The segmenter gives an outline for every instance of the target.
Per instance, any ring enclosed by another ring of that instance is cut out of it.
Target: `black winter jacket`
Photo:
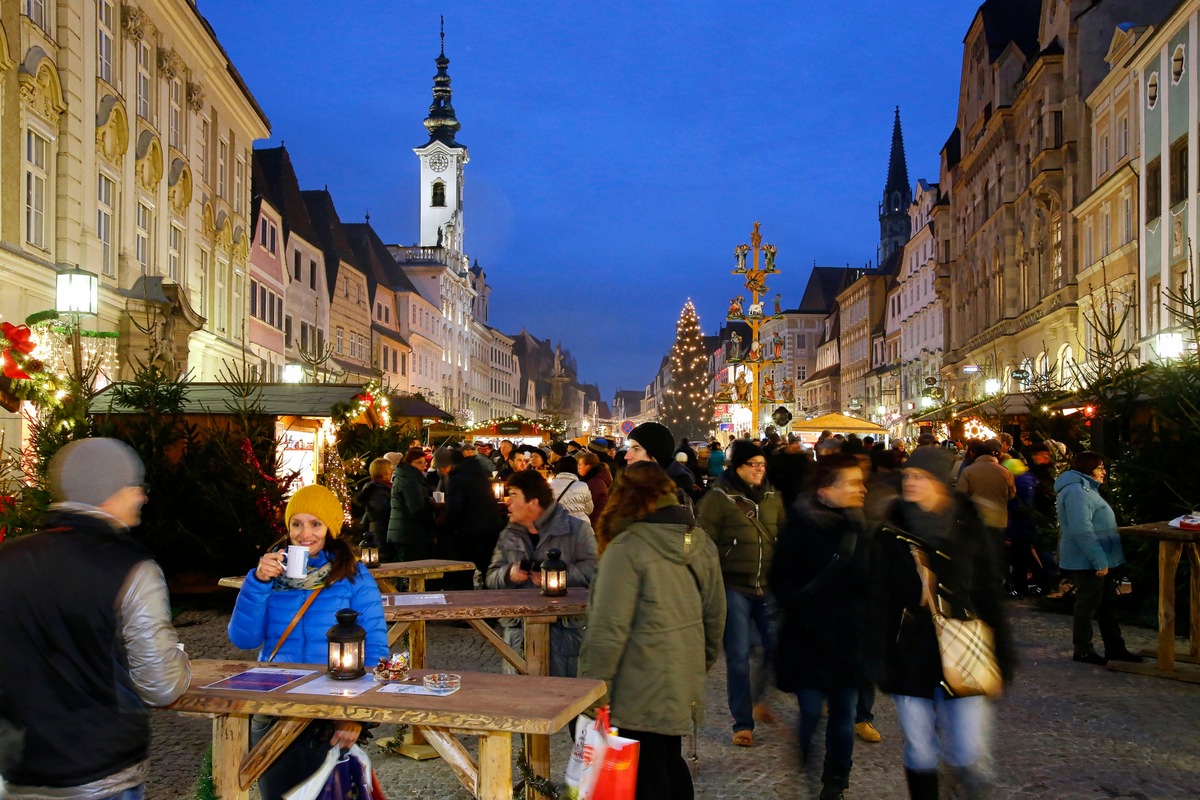
[[[787,521],[780,532],[770,570],[770,585],[782,613],[782,627],[778,638],[776,671],[778,687],[790,693],[802,688],[829,689],[859,686],[863,672],[863,636],[869,597],[867,578],[869,550],[861,509],[834,509],[822,504],[813,492],[801,495],[789,511]],[[847,558],[839,554],[843,535],[848,533],[854,550]]]
[[[896,534],[897,529],[922,542],[922,548],[929,554],[930,564],[951,603],[951,616],[964,620],[971,612],[993,628],[997,661],[1006,684],[1011,681],[1016,660],[1011,631],[1002,604],[1001,562],[998,547],[993,547],[973,502],[967,496],[951,491],[953,505],[944,513],[952,515],[946,537],[919,530],[919,515],[912,504],[897,499],[885,516],[885,524],[875,536],[877,548],[873,560],[870,656],[872,676],[881,689],[893,694],[932,698],[943,677],[934,624],[928,610],[921,606],[921,586],[909,543]]]

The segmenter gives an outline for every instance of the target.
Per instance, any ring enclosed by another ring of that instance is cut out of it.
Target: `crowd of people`
[[[351,535],[341,500],[324,485],[305,486],[290,497],[284,515],[286,534],[249,570],[228,624],[230,641],[267,661],[324,662],[327,631],[342,608],[358,612],[370,664],[389,654],[379,590],[350,542],[358,535],[374,536],[389,562],[441,557],[471,561],[477,570],[444,578],[444,588],[537,589],[552,549],[567,564],[567,584],[590,590],[587,617],[559,619],[550,632],[550,673],[604,680],[612,724],[641,744],[638,797],[691,798],[694,792],[681,744],[704,720],[706,675],[723,651],[732,748],[755,746],[756,725],[778,722],[764,691],[771,682],[797,699],[800,769],[811,769],[819,720],[826,716],[820,799],[839,800],[849,787],[855,741],[881,742],[873,716],[876,686],[893,697],[903,741],[903,765],[911,798],[935,800],[943,764],[967,798],[982,797],[993,780],[988,748],[989,706],[985,697],[956,695],[945,678],[932,615],[982,620],[992,631],[997,667],[1008,684],[1016,658],[1002,599],[1050,590],[1065,576],[1076,592],[1072,656],[1084,664],[1141,660],[1126,649],[1113,611],[1124,560],[1113,511],[1104,498],[1105,459],[1085,451],[1057,475],[1057,443],[1015,445],[1004,435],[960,448],[924,435],[914,449],[825,432],[810,449],[790,435],[692,443],[651,421],[632,428],[620,449],[605,439],[518,445],[508,440],[388,452],[370,461],[368,475],[354,493]],[[0,604],[23,611],[0,617],[0,639],[19,645],[0,652],[0,769],[9,796],[140,800],[150,739],[145,709],[171,702],[188,687],[188,663],[171,624],[162,572],[129,534],[147,498],[138,455],[115,439],[90,439],[65,446],[50,464],[53,517],[45,530],[0,548]],[[357,722],[314,723],[280,755],[258,782],[263,800],[275,800],[317,768],[330,746],[347,747],[367,734]],[[53,729],[53,714],[70,714],[95,747],[70,749]],[[1061,527],[1057,561],[1038,535],[1048,521]],[[517,649],[524,643],[519,620],[500,620],[505,642]],[[306,569],[285,572],[285,548],[306,550]],[[263,738],[277,720],[263,715],[250,721],[251,740]],[[36,675],[64,674],[63,691],[47,694]],[[1098,620],[1104,655],[1093,649],[1092,620]],[[30,653],[47,662],[29,669]]]

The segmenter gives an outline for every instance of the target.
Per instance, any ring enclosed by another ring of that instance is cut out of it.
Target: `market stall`
[[[834,434],[848,435],[852,433],[860,437],[871,435],[886,444],[890,436],[888,429],[866,420],[838,413],[830,413],[810,419],[797,419],[790,424],[789,430],[797,434],[803,443],[810,446],[815,444],[821,433],[827,430]]]

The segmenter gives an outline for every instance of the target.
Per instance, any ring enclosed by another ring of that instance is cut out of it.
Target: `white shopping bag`
[[[600,772],[600,766],[603,762],[608,738],[602,724],[608,723],[603,708],[600,713],[604,720],[594,720],[582,714],[577,718],[575,740],[566,770],[566,797],[570,800],[590,800]]]
[[[321,765],[312,775],[283,795],[284,800],[319,800],[325,786],[341,757],[341,748],[332,746]],[[357,744],[348,749],[348,755],[353,756],[362,765],[363,775],[363,782],[370,794],[374,777],[369,756]]]

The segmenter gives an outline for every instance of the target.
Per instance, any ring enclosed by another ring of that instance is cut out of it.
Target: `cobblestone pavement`
[[[1021,660],[1016,682],[1006,697],[995,704],[994,748],[999,798],[1049,798],[1055,800],[1200,798],[1200,685],[1114,672],[1070,661],[1070,618],[1017,604],[1011,607]],[[774,725],[758,724],[753,749],[730,746],[730,720],[725,703],[723,665],[719,663],[708,679],[707,720],[699,735],[697,798],[814,798],[819,790],[819,766],[801,775],[792,732],[796,719],[794,699],[773,690],[769,699],[780,721]],[[154,713],[153,767],[147,795],[152,800],[192,799],[198,767],[212,730],[209,720],[160,711]],[[901,763],[901,742],[891,698],[881,694],[876,703],[876,724],[884,739],[878,744],[856,743],[855,764],[847,797],[892,800],[907,797]],[[456,799],[470,797],[440,760],[417,762],[372,748],[370,752],[390,798]],[[436,624],[429,626],[429,667],[498,671],[500,657],[472,630]],[[227,612],[186,611],[175,620],[192,657],[254,657],[229,645],[225,633]],[[559,781],[570,748],[566,733],[553,737],[554,778]],[[1130,648],[1153,648],[1154,631],[1125,627]]]

